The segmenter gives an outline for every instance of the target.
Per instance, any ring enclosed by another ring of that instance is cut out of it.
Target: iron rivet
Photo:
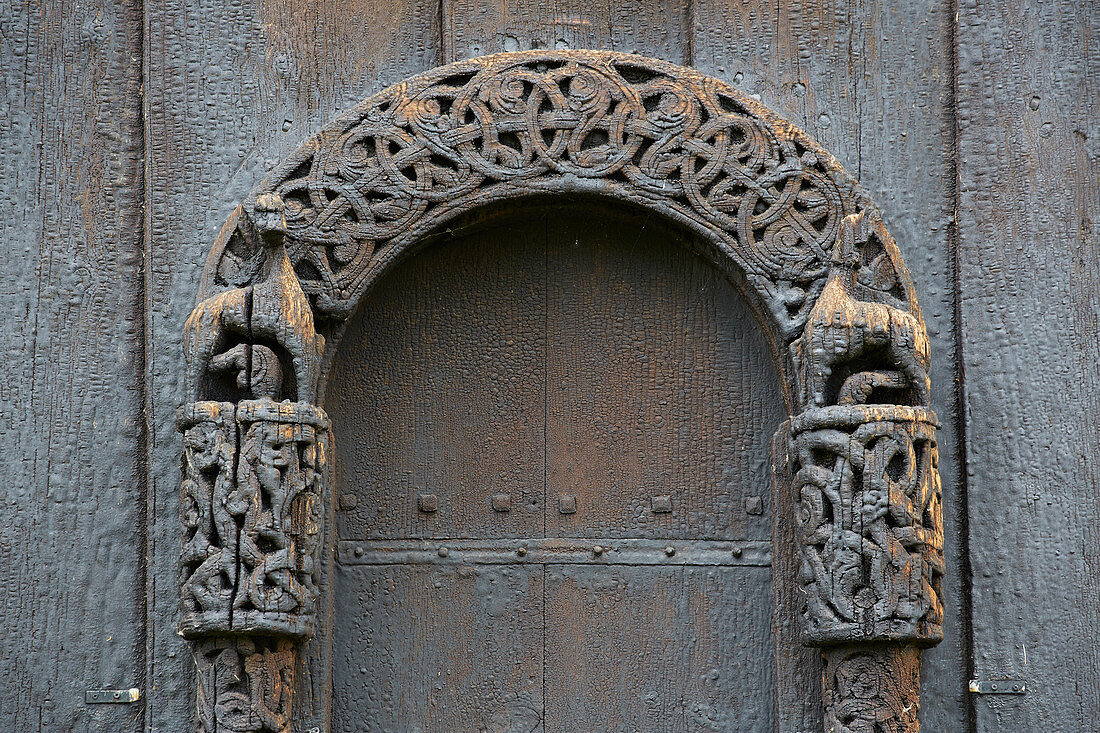
[[[739,546],[734,546],[732,550],[733,556],[738,558],[742,556],[743,552],[742,548]]]
[[[575,495],[568,494],[564,494],[559,497],[559,512],[564,515],[576,513],[577,509],[577,501]]]
[[[525,557],[528,551],[526,547],[522,546],[516,549],[516,554],[520,557]]]
[[[445,546],[443,546],[438,549],[437,554],[438,552],[439,557],[447,557],[449,554],[449,549]]]
[[[600,545],[595,545],[593,548],[593,553],[598,557],[604,553],[605,549]]]
[[[998,685],[995,683],[993,683],[991,687],[991,689],[995,691],[998,689]]]
[[[438,511],[438,497],[434,494],[419,494],[417,502],[418,508],[421,512],[428,513],[433,513]]]
[[[667,556],[670,557],[675,556],[676,552],[675,548],[671,546],[667,546],[664,551]]]
[[[364,549],[361,547],[355,547],[353,551],[354,556],[358,558],[363,557],[364,553]]]
[[[120,693],[116,691],[116,692],[113,693],[113,696],[115,699],[119,699],[121,695]]]

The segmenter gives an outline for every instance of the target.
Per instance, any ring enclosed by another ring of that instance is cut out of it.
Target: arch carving
[[[934,416],[929,407],[928,340],[911,279],[876,209],[837,161],[799,130],[741,92],[694,71],[639,56],[597,51],[533,51],[474,59],[429,71],[371,97],[336,119],[292,154],[234,211],[214,244],[184,336],[188,400],[177,415],[183,442],[181,501],[180,632],[195,643],[199,730],[289,731],[295,650],[317,630],[321,539],[332,500],[329,422],[322,408],[323,365],[365,292],[390,266],[445,223],[486,204],[530,196],[594,195],[622,200],[676,221],[700,235],[712,260],[740,282],[763,318],[780,355],[793,417],[784,426],[775,461],[789,479],[795,506],[777,507],[778,519],[795,527],[798,577],[775,579],[802,588],[805,643],[823,648],[826,730],[917,731],[920,649],[942,638],[942,527]]]

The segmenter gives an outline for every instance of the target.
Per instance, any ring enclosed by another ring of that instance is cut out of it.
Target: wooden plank
[[[142,139],[140,83],[141,3],[92,1],[78,5],[63,2],[9,3],[0,12],[0,95],[6,102],[0,121],[0,231],[4,244],[0,321],[5,369],[0,380],[0,451],[5,460],[0,536],[0,617],[6,622],[0,649],[0,729],[14,731],[139,731],[142,705],[85,705],[87,689],[144,687],[142,524],[143,520],[141,195]]]
[[[379,733],[396,730],[447,733],[458,731],[538,731],[543,712],[543,574],[541,566],[491,566],[441,565],[437,566],[362,566],[337,568],[336,592],[349,602],[336,617],[334,632],[334,701],[332,730],[336,733]]]
[[[969,518],[973,589],[974,677],[981,679],[1013,678],[1025,681],[1028,691],[1024,696],[982,695],[974,699],[977,730],[1090,730],[1100,716],[1100,538],[1100,456],[1096,440],[1100,402],[1100,270],[1096,237],[1100,192],[1096,91],[1100,75],[1100,9],[1093,3],[1028,3],[969,1],[959,7],[959,273],[965,378]]]
[[[587,730],[668,733],[717,730],[764,731],[774,729],[772,690],[770,572],[765,568],[735,568],[615,567],[550,565],[546,567],[546,733]]]
[[[685,704],[680,693],[690,671],[687,658],[689,631],[685,623],[686,607],[682,569],[671,567],[648,568],[624,566],[614,567],[550,565],[546,567],[545,661],[547,669],[545,699],[546,708],[545,731],[551,733],[585,730],[619,732],[646,730],[655,733],[683,733],[686,729]]]
[[[612,0],[442,0],[444,27],[444,55],[448,62],[494,53],[542,48],[603,49],[638,53],[678,63],[690,63],[691,0],[653,0],[642,3],[625,3]]]
[[[693,48],[696,67],[752,94],[816,138],[860,181],[884,211],[884,218],[913,274],[930,335],[933,358],[933,406],[944,425],[938,436],[943,483],[947,564],[952,569],[961,568],[961,516],[956,430],[953,252],[950,234],[954,180],[952,136],[952,4],[941,0],[895,3],[861,0],[808,3],[790,0],[774,3],[734,0],[695,0]],[[945,641],[924,656],[922,719],[927,730],[964,730],[967,724],[962,573],[953,570],[944,581],[948,620]],[[780,706],[796,707],[812,693],[807,689]]]
[[[690,631],[688,642],[688,669],[683,695],[688,732],[699,733],[714,731],[774,731],[776,727],[774,660],[775,648],[773,631],[772,574],[771,568],[695,568],[685,568],[683,578],[687,607],[686,625]]]
[[[345,333],[332,372],[326,405],[339,441],[338,484],[342,493],[356,498],[351,508],[345,496],[339,531],[341,539],[440,537],[539,537],[543,535],[545,424],[546,233],[542,216],[532,219],[508,220],[463,236],[449,236],[401,265],[373,290]],[[423,496],[435,497],[434,511],[417,505]]]
[[[178,455],[180,443],[173,426],[174,411],[184,399],[180,337],[183,322],[193,305],[203,261],[228,213],[276,163],[341,110],[389,84],[440,63],[438,4],[430,0],[342,0],[320,3],[303,0],[227,3],[211,0],[183,3],[150,0],[145,7],[145,86],[147,105],[147,223],[146,256],[149,290],[149,364],[147,374],[150,426],[149,597],[149,726],[158,731],[189,731],[193,704],[193,667],[186,646],[177,635],[176,563],[179,549],[178,500]],[[304,691],[295,700],[298,728],[323,727],[328,698],[321,644],[311,644],[309,661],[303,666]]]
[[[691,239],[672,227],[635,212],[622,212],[603,204],[548,213],[547,408],[547,532],[556,537],[650,537],[716,539],[771,539],[770,437],[783,415],[782,391],[769,348],[744,298],[723,274],[690,251]],[[576,512],[561,513],[562,496],[575,496]]]

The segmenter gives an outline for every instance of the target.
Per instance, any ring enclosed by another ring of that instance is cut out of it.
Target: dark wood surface
[[[1100,546],[1100,464],[1097,460],[1097,409],[1100,398],[1100,261],[1096,230],[1100,199],[1096,87],[1100,70],[1100,11],[1094,3],[1051,3],[1022,8],[1012,3],[978,2],[959,6],[959,300],[965,380],[966,480],[975,678],[1024,680],[1030,692],[1023,696],[979,696],[974,702],[977,730],[1091,730],[1100,716]]]
[[[579,202],[563,209],[529,206],[464,235],[445,236],[377,285],[345,333],[328,388],[327,408],[340,439],[338,538],[344,540],[434,539],[442,547],[457,538],[586,538],[585,548],[626,538],[656,539],[684,549],[686,540],[771,540],[770,437],[782,416],[782,394],[769,348],[743,297],[725,277],[690,250],[690,237],[634,212]],[[337,730],[387,730],[400,724],[432,731],[491,729],[565,731],[590,729],[631,731],[768,730],[774,726],[771,576],[769,568],[554,564],[488,566],[445,559],[436,565],[339,567],[335,586],[334,723]],[[495,511],[491,497],[508,493],[511,510]],[[437,511],[421,511],[418,496],[435,495]],[[575,497],[576,512],[561,514],[561,495]],[[672,511],[654,511],[654,497],[668,497]]]
[[[4,277],[0,292],[5,371],[0,380],[0,453],[3,457],[0,535],[0,617],[4,622],[0,653],[0,728],[12,731],[141,731],[141,705],[85,705],[85,689],[146,687],[144,663],[144,502],[148,483],[144,457],[142,212],[141,3],[94,2],[76,6],[63,2],[5,4],[0,13],[0,95],[5,103],[0,119],[0,228]]]
[[[1096,524],[1096,205],[1097,10],[1090,4],[961,3],[954,33],[955,3],[738,3],[728,0],[658,3],[642,14],[607,4],[412,2],[253,2],[13,5],[0,13],[0,73],[8,107],[0,132],[9,153],[1,167],[7,284],[3,299],[9,368],[2,385],[3,449],[10,468],[1,549],[10,569],[2,587],[4,617],[20,620],[5,636],[0,721],[13,730],[141,728],[166,732],[189,729],[191,662],[175,632],[178,448],[171,415],[182,400],[180,332],[193,301],[203,258],[228,212],[279,159],[343,108],[402,77],[470,54],[561,43],[634,51],[692,65],[746,90],[815,136],[855,174],[878,202],[914,276],[933,344],[933,408],[939,413],[947,556],[945,642],[924,656],[922,717],[927,730],[1004,729],[1086,729],[1097,718],[1098,588]],[[976,697],[970,724],[965,680],[975,676],[1021,676],[1031,688],[1025,697]],[[146,706],[84,706],[84,688],[141,685]],[[312,691],[303,706],[324,705],[325,683],[315,654],[305,675]],[[965,447],[956,439],[959,415],[965,414]]]

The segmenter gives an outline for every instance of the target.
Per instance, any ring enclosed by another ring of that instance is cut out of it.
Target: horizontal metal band
[[[744,566],[768,567],[772,561],[772,543],[767,541],[721,541],[646,539],[598,539],[576,538],[550,539],[528,539],[342,540],[338,545],[338,561],[343,565],[495,564],[573,564],[618,565]]]

